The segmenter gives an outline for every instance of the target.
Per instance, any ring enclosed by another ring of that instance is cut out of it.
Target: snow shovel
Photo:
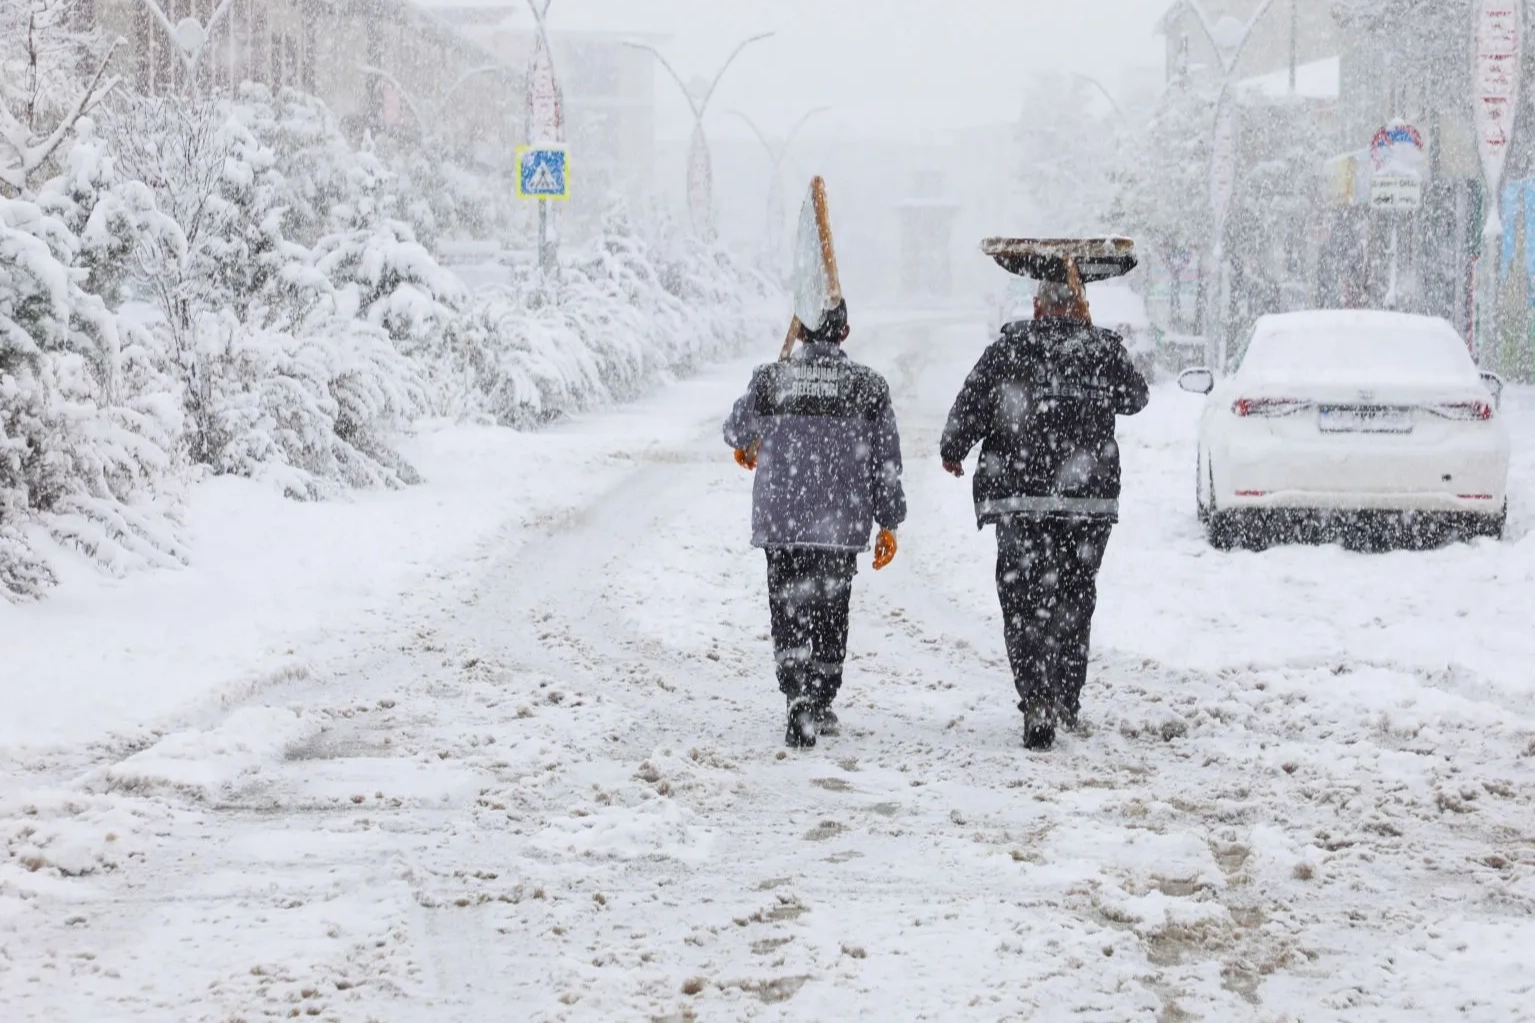
[[[812,181],[801,211],[794,252],[793,283],[794,313],[779,356],[781,362],[788,362],[803,331],[814,332],[821,328],[827,316],[842,300],[842,296],[824,179],[817,175]],[[754,468],[760,451],[760,440],[746,452],[746,464]]]
[[[1010,273],[1037,280],[1067,284],[1085,314],[1088,306],[1085,284],[1125,276],[1138,265],[1134,241],[1121,237],[1090,239],[1032,239],[990,238],[982,242],[982,251]]]
[[[826,315],[842,301],[842,296],[824,179],[817,175],[812,181],[801,211],[794,252],[793,282],[795,314],[780,354],[780,362],[789,360],[802,329],[808,332],[819,330],[824,323]]]

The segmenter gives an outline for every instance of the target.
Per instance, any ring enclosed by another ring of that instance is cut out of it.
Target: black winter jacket
[[[1120,455],[1115,436],[1116,416],[1139,413],[1149,402],[1147,383],[1132,363],[1120,337],[1113,332],[1058,319],[1009,323],[973,369],[952,409],[942,441],[941,454],[945,463],[961,463],[978,442],[983,446],[974,482],[976,513],[981,526],[1009,517],[1067,517],[1117,521],[1121,481]]]

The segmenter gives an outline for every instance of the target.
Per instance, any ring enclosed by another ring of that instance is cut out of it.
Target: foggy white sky
[[[831,105],[837,112],[820,123],[818,131],[920,141],[925,132],[944,126],[1007,123],[1019,117],[1023,80],[1037,68],[1056,67],[1096,75],[1111,91],[1120,92],[1123,66],[1161,68],[1162,42],[1152,28],[1172,0],[603,0],[553,0],[550,29],[598,29],[668,35],[667,53],[684,76],[711,75],[736,41],[755,32],[774,30],[779,35],[742,55],[711,106],[710,131],[717,138],[745,130],[723,112],[740,107],[772,134],[782,133],[810,106]],[[681,137],[689,131],[691,117],[675,86],[658,78],[659,132],[665,137]]]

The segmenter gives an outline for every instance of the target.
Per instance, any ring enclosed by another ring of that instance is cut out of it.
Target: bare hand
[[[965,470],[962,463],[945,461],[942,465],[945,471],[957,478],[961,478],[965,476]]]

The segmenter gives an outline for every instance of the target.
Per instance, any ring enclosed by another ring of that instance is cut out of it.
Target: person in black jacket
[[[1091,624],[1097,600],[1096,577],[1113,524],[1117,522],[1122,479],[1115,416],[1139,413],[1149,402],[1147,383],[1133,365],[1119,335],[1092,327],[1088,306],[1065,284],[1046,281],[1039,285],[1033,321],[1008,324],[970,374],[951,411],[940,449],[945,470],[957,477],[964,476],[963,461],[979,442],[982,448],[973,486],[978,526],[997,525],[997,582],[1008,653],[1025,720],[1025,743],[1032,750],[1052,747],[1057,723],[1075,729],[1086,675]]]

